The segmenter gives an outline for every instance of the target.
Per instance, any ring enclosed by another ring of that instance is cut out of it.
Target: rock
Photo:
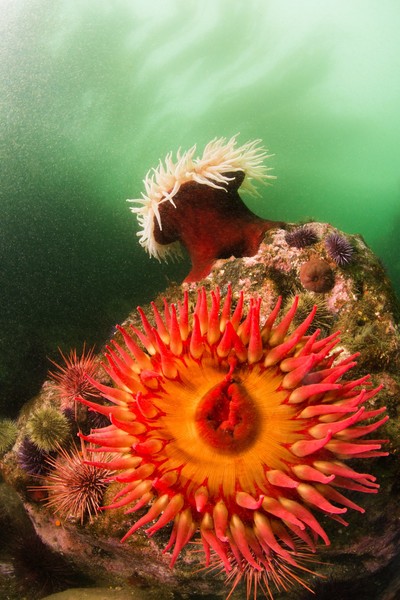
[[[47,596],[42,600],[155,600],[156,597],[154,593],[148,592],[141,590],[130,590],[118,588],[98,588],[76,588],[67,590]]]
[[[363,598],[389,600],[390,594],[380,576],[384,572],[390,588],[390,565],[400,553],[400,532],[398,526],[400,515],[400,469],[398,455],[400,444],[399,411],[400,369],[400,338],[398,329],[399,307],[389,280],[379,260],[358,235],[346,236],[353,250],[350,263],[339,266],[329,254],[324,241],[328,235],[337,231],[329,224],[311,223],[307,225],[315,232],[315,241],[304,247],[290,246],[286,239],[287,231],[279,229],[269,230],[256,256],[218,261],[207,278],[197,283],[170,286],[163,295],[171,303],[182,297],[182,287],[188,290],[190,302],[194,302],[197,289],[202,285],[209,291],[218,285],[223,296],[230,281],[235,299],[241,290],[262,296],[262,318],[270,312],[280,294],[286,304],[298,293],[306,311],[311,301],[319,306],[316,318],[318,325],[327,334],[340,329],[342,357],[361,352],[352,379],[371,373],[373,385],[383,383],[385,387],[379,394],[377,407],[386,405],[391,419],[380,431],[379,436],[390,439],[386,447],[391,456],[372,459],[363,467],[377,476],[381,486],[378,494],[364,494],[358,499],[366,510],[363,514],[348,511],[348,528],[326,520],[322,521],[332,542],[329,547],[319,547],[319,563],[310,563],[310,569],[325,577],[310,574],[308,584],[317,590],[317,599],[330,598],[331,590],[344,586],[352,600]],[[31,411],[44,404],[61,405],[52,383],[47,380],[38,396],[22,409],[19,419],[19,437],[13,449],[3,457],[2,468],[6,481],[18,491],[38,534],[51,547],[73,561],[97,585],[106,587],[96,589],[70,590],[47,597],[52,600],[92,599],[115,598],[120,600],[158,598],[223,598],[227,594],[223,575],[213,575],[203,569],[198,545],[192,544],[183,551],[173,571],[168,568],[169,559],[161,552],[171,533],[162,531],[150,539],[140,530],[123,545],[119,541],[136,517],[124,514],[122,509],[100,512],[91,520],[59,519],[40,500],[40,492],[31,490],[41,482],[25,474],[18,464],[18,448],[25,434],[26,421]],[[332,285],[325,294],[305,290],[300,280],[302,266],[312,260],[320,260],[329,265],[333,275]],[[274,598],[303,600],[310,597],[308,591],[300,590],[274,594]],[[135,310],[126,320],[125,324],[140,324]],[[106,491],[104,504],[110,501],[116,489],[114,483],[111,490]],[[243,598],[239,588],[230,598]],[[162,298],[156,298],[156,305],[162,305]],[[107,381],[107,374],[102,372],[103,382]],[[120,334],[116,334],[115,340],[120,342]],[[150,315],[148,306],[143,310]]]

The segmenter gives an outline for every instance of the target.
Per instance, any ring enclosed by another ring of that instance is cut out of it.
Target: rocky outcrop
[[[316,562],[309,567],[318,574],[309,575],[307,583],[317,591],[317,599],[329,598],[333,588],[337,597],[390,600],[390,588],[398,589],[394,566],[399,561],[400,551],[400,507],[399,462],[400,338],[398,328],[399,308],[389,280],[379,260],[359,235],[343,235],[328,224],[309,223],[308,227],[313,231],[306,244],[293,245],[293,236],[287,235],[298,226],[268,231],[255,256],[218,261],[207,278],[199,282],[170,286],[163,295],[171,303],[181,298],[183,287],[189,291],[189,302],[194,302],[197,288],[203,285],[208,291],[218,286],[223,296],[230,282],[235,300],[241,290],[262,296],[262,316],[269,313],[280,295],[288,306],[295,295],[299,296],[298,321],[302,321],[314,303],[318,306],[314,325],[327,334],[340,330],[342,357],[359,352],[358,364],[352,371],[352,379],[371,373],[373,386],[383,382],[384,387],[376,400],[375,407],[386,406],[391,420],[380,430],[380,436],[389,441],[384,445],[390,456],[369,459],[367,470],[376,475],[381,486],[378,494],[354,495],[365,509],[365,513],[348,512],[349,527],[323,520],[331,541],[330,547],[320,547]],[[173,571],[168,568],[169,557],[162,552],[171,532],[160,533],[150,539],[140,530],[122,545],[119,540],[137,516],[124,514],[122,509],[100,512],[91,520],[60,518],[42,501],[45,493],[39,489],[43,479],[27,474],[20,465],[18,452],[26,433],[26,423],[31,412],[44,405],[61,406],[55,386],[46,380],[39,395],[23,408],[18,421],[19,437],[12,450],[3,456],[1,466],[5,480],[18,492],[40,538],[55,551],[68,558],[98,586],[117,585],[130,590],[141,589],[164,598],[222,598],[226,596],[224,576],[211,574],[202,568],[200,548],[195,542],[184,551]],[[338,261],[330,254],[326,239],[331,233],[340,233],[352,250],[348,261]],[[309,282],[313,271],[306,266],[322,262],[330,281],[329,285],[312,287]],[[315,597],[302,588],[295,592],[275,594],[278,600]],[[112,484],[105,492],[102,504],[107,504],[115,493],[117,484]],[[126,323],[139,324],[137,312],[127,316]],[[86,427],[85,410],[80,409],[79,418]],[[242,592],[238,589],[231,598],[242,598]],[[103,381],[107,382],[107,375],[102,372]],[[346,596],[337,592],[346,589]]]

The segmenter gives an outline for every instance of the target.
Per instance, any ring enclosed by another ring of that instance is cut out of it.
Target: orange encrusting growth
[[[177,307],[164,301],[164,316],[153,303],[154,327],[139,308],[143,329],[119,327],[124,344],[113,341],[108,348],[106,368],[116,387],[110,387],[89,379],[112,405],[106,406],[81,398],[84,404],[110,418],[110,425],[83,438],[99,446],[98,451],[117,453],[107,468],[121,471],[112,479],[126,484],[108,508],[126,506],[129,513],[149,505],[147,513],[134,523],[123,539],[127,538],[140,528],[149,524],[147,531],[151,536],[173,520],[173,529],[166,550],[172,551],[171,568],[186,545],[198,531],[209,563],[211,550],[218,556],[227,572],[244,571],[251,582],[263,581],[270,595],[269,581],[285,586],[289,582],[302,581],[291,568],[303,568],[295,556],[304,554],[304,545],[313,553],[318,538],[329,544],[328,536],[313,513],[320,512],[346,524],[342,516],[349,508],[362,512],[362,508],[339,491],[345,489],[375,494],[379,486],[372,475],[357,472],[345,464],[346,459],[382,456],[381,440],[364,439],[387,420],[383,408],[369,410],[364,406],[380,389],[370,389],[368,376],[355,380],[340,380],[355,364],[353,356],[341,360],[334,348],[338,340],[338,333],[319,340],[319,332],[307,335],[316,307],[299,327],[290,333],[298,299],[278,323],[280,300],[270,315],[260,324],[261,299],[249,297],[249,309],[245,317],[243,292],[234,307],[230,286],[223,301],[218,287],[208,296],[203,288],[198,291],[197,305],[190,316],[187,292]],[[103,469],[105,463],[91,462]]]

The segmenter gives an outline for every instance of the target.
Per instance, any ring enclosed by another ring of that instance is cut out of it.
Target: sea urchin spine
[[[14,421],[10,419],[5,418],[0,420],[0,456],[9,450],[13,445],[16,440],[18,431],[17,425]]]
[[[87,375],[95,377],[98,370],[98,365],[94,353],[94,347],[87,351],[84,345],[80,357],[76,350],[71,350],[69,354],[65,355],[59,350],[65,364],[59,364],[52,360],[57,370],[49,373],[61,400],[61,408],[68,409],[75,406],[75,401],[78,396],[87,398],[94,397],[98,395],[97,391],[88,380]]]
[[[308,225],[303,225],[285,233],[285,240],[287,244],[293,247],[299,248],[303,248],[315,244],[318,240],[318,235],[312,227]]]
[[[353,259],[354,249],[353,247],[346,237],[338,233],[333,232],[326,237],[325,241],[325,245],[326,249],[330,256],[338,265],[343,267],[352,262]]]
[[[328,544],[328,536],[314,514],[316,510],[346,525],[342,515],[350,508],[363,512],[363,508],[342,494],[342,489],[375,494],[379,488],[374,476],[349,468],[344,460],[386,455],[381,449],[382,440],[364,438],[386,421],[383,408],[370,410],[365,405],[380,389],[360,388],[368,382],[368,376],[355,380],[340,380],[355,364],[353,356],[340,360],[334,349],[338,333],[318,340],[318,331],[306,336],[316,307],[292,333],[288,333],[296,312],[297,299],[278,323],[280,300],[269,316],[260,324],[261,299],[249,297],[249,309],[245,317],[243,292],[234,309],[231,288],[223,302],[218,287],[208,298],[204,289],[199,290],[196,306],[190,318],[187,292],[177,306],[165,303],[164,319],[153,304],[156,326],[152,326],[140,308],[143,331],[132,326],[119,328],[124,344],[113,341],[106,355],[108,363],[105,367],[116,386],[112,387],[91,381],[113,406],[102,406],[84,398],[82,402],[94,410],[109,416],[111,425],[82,437],[98,446],[98,451],[118,453],[109,464],[98,460],[90,464],[122,471],[113,478],[125,485],[108,509],[126,506],[129,514],[150,504],[148,511],[134,523],[123,539],[150,523],[146,533],[153,535],[173,520],[172,534],[165,550],[172,550],[171,567],[194,534],[199,531],[208,564],[211,550],[218,556],[228,573],[239,566],[251,581],[262,581],[268,589],[271,581],[288,583],[302,580],[293,571],[302,564],[298,552],[304,545],[313,553],[318,537]]]
[[[106,467],[100,469],[88,464],[91,449],[83,445],[81,450],[74,446],[69,452],[63,448],[59,448],[59,454],[54,457],[49,457],[48,462],[51,470],[44,482],[38,489],[46,491],[48,495],[46,504],[53,509],[56,514],[68,520],[77,521],[82,524],[87,517],[91,520],[98,513],[112,470]],[[102,458],[105,463],[110,459],[106,452]]]
[[[40,449],[47,452],[56,449],[66,441],[70,433],[70,427],[67,418],[53,406],[44,406],[37,409],[29,415],[26,426],[27,437]]]
[[[52,467],[49,461],[56,456],[56,452],[51,453],[41,449],[28,438],[26,436],[22,441],[18,449],[18,453],[17,454],[19,466],[30,475],[41,476],[49,472]]]

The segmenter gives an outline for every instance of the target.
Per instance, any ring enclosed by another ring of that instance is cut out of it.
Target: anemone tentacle
[[[179,149],[174,160],[171,151],[166,157],[164,163],[160,160],[158,166],[148,172],[143,182],[145,190],[141,198],[127,200],[135,205],[130,208],[132,212],[137,215],[138,222],[141,229],[138,233],[140,244],[153,256],[159,259],[181,255],[179,244],[174,243],[167,245],[158,244],[154,238],[154,232],[155,222],[162,229],[160,214],[160,207],[167,202],[174,206],[176,197],[182,185],[189,182],[195,182],[201,185],[206,185],[215,189],[225,190],[232,179],[232,174],[242,170],[246,175],[241,187],[254,195],[258,195],[254,182],[264,182],[275,177],[269,174],[270,168],[265,166],[264,160],[270,156],[259,140],[249,141],[241,146],[237,146],[237,134],[228,140],[224,138],[216,138],[207,144],[201,157],[195,157],[196,144],[183,153]]]

